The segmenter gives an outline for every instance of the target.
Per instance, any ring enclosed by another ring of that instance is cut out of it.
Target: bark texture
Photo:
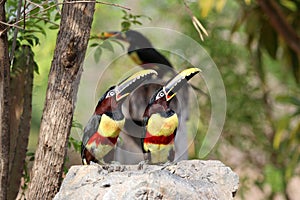
[[[52,199],[58,190],[60,185],[63,165],[65,158],[67,147],[67,142],[71,127],[77,92],[82,70],[83,62],[88,42],[94,11],[95,4],[90,2],[86,3],[73,3],[77,1],[64,1],[60,26],[53,59],[49,75],[48,85],[45,104],[41,123],[39,140],[34,162],[29,189],[29,193],[27,199]]]
[[[15,59],[11,73],[10,92],[11,102],[10,109],[10,152],[8,194],[8,200],[15,200],[19,190],[24,167],[30,131],[32,103],[33,76],[35,64],[33,59],[34,55],[32,51],[30,46],[24,45],[15,50]]]
[[[0,200],[3,200],[7,199],[7,185],[8,181],[9,161],[9,141],[10,143],[9,136],[9,89],[10,71],[10,67],[8,49],[8,40],[6,31],[2,31],[7,27],[1,24],[0,25]],[[5,0],[0,2],[0,21],[6,21],[5,14]]]

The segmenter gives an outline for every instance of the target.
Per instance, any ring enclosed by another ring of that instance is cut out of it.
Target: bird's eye
[[[165,96],[164,92],[162,91],[161,91],[157,94],[156,99],[158,99]]]
[[[107,97],[110,97],[115,95],[115,92],[113,91],[109,91],[107,95]]]

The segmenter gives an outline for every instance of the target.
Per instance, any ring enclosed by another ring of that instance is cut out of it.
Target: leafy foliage
[[[286,189],[289,179],[296,175],[300,160],[299,138],[300,130],[299,88],[297,84],[299,80],[299,55],[292,51],[278,33],[270,24],[269,19],[255,1],[236,1],[237,4],[227,1],[222,13],[216,9],[216,1],[205,2],[199,1],[202,12],[202,17],[206,17],[212,25],[210,36],[203,44],[208,50],[222,73],[226,87],[228,104],[227,111],[227,117],[223,137],[230,144],[241,151],[246,153],[247,164],[258,170],[263,175],[263,179],[256,181],[257,185],[262,188],[266,185],[270,185],[272,190],[270,198],[277,193],[281,193],[287,196]],[[299,14],[300,4],[296,1],[276,1],[280,8],[288,18],[287,20],[294,30],[299,33]],[[225,155],[219,151],[217,155],[220,160]],[[226,19],[236,20],[232,26]],[[241,180],[252,179],[244,175]],[[238,17],[230,15],[239,11]],[[230,36],[226,37],[228,29],[230,30]],[[234,42],[227,40],[234,38]],[[264,159],[258,160],[261,155]],[[258,151],[260,155],[253,153]],[[245,43],[246,48],[242,47]]]
[[[122,10],[124,14],[122,18],[121,26],[121,30],[123,31],[127,31],[131,28],[132,24],[137,25],[142,25],[142,23],[140,21],[141,18],[146,18],[151,21],[151,18],[145,15],[135,15],[124,10]]]
[[[91,36],[91,41],[98,40],[100,39],[100,41],[91,43],[90,46],[95,48],[94,54],[93,54],[95,62],[98,63],[101,57],[103,51],[115,52],[114,51],[113,43],[117,44],[119,46],[124,50],[125,50],[124,46],[120,41],[113,38],[108,39],[103,36],[103,33],[102,33]],[[151,18],[147,16],[143,15],[135,15],[124,10],[122,10],[123,14],[124,14],[122,18],[121,25],[121,32],[129,30],[132,26],[133,25],[142,25],[142,22],[139,20],[142,18],[146,18],[150,20],[151,20]]]
[[[56,6],[56,1],[46,1],[37,0],[33,1],[25,1],[24,5],[22,1],[9,1],[5,4],[8,22],[13,25],[9,28],[8,26],[8,34],[11,51],[12,51],[11,56],[13,56],[14,48],[14,43],[16,43],[16,47],[23,45],[28,45],[32,47],[38,45],[40,40],[38,34],[46,36],[46,31],[45,26],[49,26],[50,29],[58,29],[59,25],[55,23],[60,19],[60,14]]]

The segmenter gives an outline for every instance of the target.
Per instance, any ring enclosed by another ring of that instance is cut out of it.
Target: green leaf
[[[266,49],[270,56],[274,59],[276,59],[276,55],[278,46],[277,34],[273,28],[270,24],[270,23],[265,21],[262,26],[262,28],[260,34],[260,44]]]
[[[36,154],[33,152],[26,152],[26,156],[34,156]]]
[[[59,14],[58,12],[55,14],[54,21],[60,20],[61,18],[60,12]]]
[[[72,127],[75,128],[80,128],[78,129],[83,130],[83,125],[77,121],[73,120],[72,123]]]
[[[32,46],[34,46],[33,40],[28,38],[25,40]]]
[[[39,73],[39,69],[38,65],[34,60],[34,70],[38,75]]]
[[[136,20],[132,21],[134,24],[142,25],[142,23]]]
[[[52,25],[48,27],[50,28],[48,29],[55,30],[59,28],[59,26],[57,25]]]
[[[131,25],[130,22],[126,21],[124,21],[121,23],[122,31],[126,31],[129,30]]]
[[[98,63],[100,59],[102,53],[102,49],[100,45],[99,47],[97,47],[94,53],[94,59],[96,63]]]
[[[93,43],[89,46],[92,47],[100,46],[99,45],[99,43]]]
[[[292,104],[297,106],[300,107],[300,99],[296,98],[298,97],[292,96],[281,95],[276,97],[276,101],[281,103],[288,104]]]
[[[285,131],[288,127],[290,123],[290,117],[286,116],[284,117],[283,117],[276,122],[276,130],[273,141],[273,148],[276,150],[278,150],[283,139],[283,134],[284,136]]]
[[[106,42],[103,42],[100,46],[105,49],[110,50],[108,51],[114,52],[114,51],[113,47],[109,41],[104,41]]]

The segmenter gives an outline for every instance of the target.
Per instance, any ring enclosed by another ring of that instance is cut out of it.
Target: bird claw
[[[138,163],[138,170],[142,170],[144,167],[144,166],[149,164],[149,160],[144,160]]]
[[[168,167],[169,166],[170,166],[174,164],[174,161],[167,161],[167,162],[162,164],[162,166],[161,170],[162,170]]]

